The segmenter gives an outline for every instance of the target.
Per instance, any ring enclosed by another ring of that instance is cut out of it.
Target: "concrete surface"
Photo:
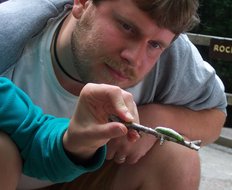
[[[200,153],[202,169],[202,173],[200,186],[199,190],[232,190],[232,135],[232,129],[230,128],[226,128],[225,130],[224,128],[220,137],[216,143],[207,146],[200,149],[199,153]]]
[[[221,132],[221,134],[219,138],[216,142],[216,144],[219,144],[226,147],[232,148],[232,128],[223,128]]]

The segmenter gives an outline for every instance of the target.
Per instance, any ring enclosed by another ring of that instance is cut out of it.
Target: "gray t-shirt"
[[[149,74],[138,84],[126,90],[132,93],[135,101],[138,105],[150,103],[159,103],[185,106],[191,109],[196,110],[206,109],[216,107],[224,111],[226,105],[224,92],[224,87],[221,81],[216,74],[214,69],[207,63],[203,60],[195,46],[191,43],[186,35],[182,34],[177,39],[162,55]],[[58,82],[53,69],[51,60],[50,49],[51,43],[55,30],[62,18],[58,17],[48,23],[44,30],[29,41],[25,47],[23,53],[17,63],[3,74],[12,80],[29,95],[36,104],[42,107],[45,112],[51,114],[61,117],[71,117],[73,111],[77,102],[77,97],[65,90]]]

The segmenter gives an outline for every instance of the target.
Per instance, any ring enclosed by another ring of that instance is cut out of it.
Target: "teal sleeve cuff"
[[[64,134],[68,127],[70,119],[64,118],[56,118],[53,116],[43,113],[41,109],[35,105],[25,93],[14,85],[10,80],[0,77],[0,129],[10,135],[12,139],[18,147],[23,161],[23,170],[24,174],[41,179],[48,180],[55,182],[65,182],[70,181],[87,172],[90,172],[100,168],[104,161],[106,156],[106,147],[104,146],[99,149],[91,160],[87,165],[77,165],[71,161],[64,151],[62,140]]]
[[[101,167],[104,162],[106,155],[106,147],[104,146],[99,149],[96,153],[91,161],[88,165],[78,165],[71,161],[67,155],[63,147],[62,139],[64,134],[67,129],[69,120],[67,119],[52,119],[50,123],[46,125],[46,129],[40,128],[30,149],[31,151],[30,155],[27,155],[27,160],[24,165],[23,172],[27,175],[41,179],[48,180],[58,183],[71,181],[76,178],[85,173],[94,171]],[[33,150],[38,150],[36,154],[32,155]]]

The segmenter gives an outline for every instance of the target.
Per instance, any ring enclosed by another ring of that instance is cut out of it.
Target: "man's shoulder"
[[[170,51],[170,50],[174,50],[174,49],[178,51],[181,51],[186,50],[184,51],[188,50],[187,51],[191,50],[192,42],[191,42],[186,34],[180,34],[177,38],[170,46],[167,50]]]
[[[67,9],[66,4],[72,6],[72,0],[38,0],[34,1],[28,0],[17,0],[13,1],[8,1],[1,4],[0,9],[0,39],[1,43],[0,48],[0,62],[1,64],[0,69],[0,73],[2,73],[15,64],[21,55],[26,44],[31,38],[41,32],[46,25],[49,19],[57,17],[61,12]]]
[[[187,61],[190,57],[193,58],[194,56],[198,56],[199,54],[198,50],[196,48],[189,39],[187,35],[185,34],[180,34],[176,40],[164,51],[160,58],[160,61],[163,62],[168,62],[177,64],[180,63],[183,65],[185,61]]]

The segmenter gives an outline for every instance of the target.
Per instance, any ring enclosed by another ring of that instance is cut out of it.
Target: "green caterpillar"
[[[155,130],[156,132],[161,134],[164,135],[165,135],[174,139],[179,142],[184,142],[184,140],[183,136],[178,133],[172,129],[164,127],[156,127]]]

